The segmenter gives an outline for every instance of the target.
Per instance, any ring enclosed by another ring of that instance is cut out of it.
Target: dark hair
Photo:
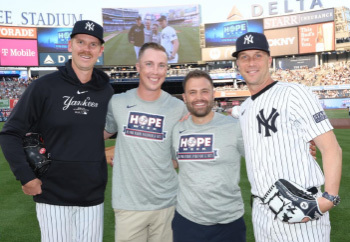
[[[158,50],[163,52],[167,55],[165,48],[161,45],[157,43],[153,42],[148,42],[144,44],[143,44],[140,49],[139,54],[138,60],[139,59],[140,59],[143,54],[147,49],[151,49]]]
[[[209,74],[207,72],[200,70],[193,70],[195,71],[190,71],[186,76],[183,82],[182,83],[183,89],[185,92],[185,88],[187,81],[191,78],[199,78],[203,77],[209,81],[212,87],[213,85],[214,87],[213,81]]]

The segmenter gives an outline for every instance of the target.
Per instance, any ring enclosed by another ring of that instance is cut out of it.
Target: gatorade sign
[[[37,37],[37,29],[35,28],[14,27],[4,26],[0,26],[0,38],[4,38],[21,39],[36,39]]]

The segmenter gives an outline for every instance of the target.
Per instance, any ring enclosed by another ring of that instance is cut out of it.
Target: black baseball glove
[[[42,177],[49,167],[51,162],[48,158],[46,150],[43,141],[42,137],[37,133],[28,133],[23,139],[23,145],[27,158],[27,160],[34,172],[38,178]]]
[[[269,190],[264,197],[263,202],[265,204],[267,204],[275,215],[275,219],[278,218],[284,222],[291,223],[296,223],[301,222],[305,217],[309,217],[311,221],[312,220],[316,220],[324,214],[319,210],[319,206],[316,197],[310,192],[298,185],[292,182],[283,179],[279,179]]]

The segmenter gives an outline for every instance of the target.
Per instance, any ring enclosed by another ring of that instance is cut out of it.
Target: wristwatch
[[[323,197],[332,202],[334,206],[337,206],[340,202],[341,200],[339,195],[334,196],[329,194],[327,193],[329,192],[325,192],[322,194],[322,198]]]

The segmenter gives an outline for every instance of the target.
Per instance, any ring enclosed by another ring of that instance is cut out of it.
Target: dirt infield
[[[350,129],[350,118],[346,119],[330,119],[330,121],[332,125],[335,129]]]

